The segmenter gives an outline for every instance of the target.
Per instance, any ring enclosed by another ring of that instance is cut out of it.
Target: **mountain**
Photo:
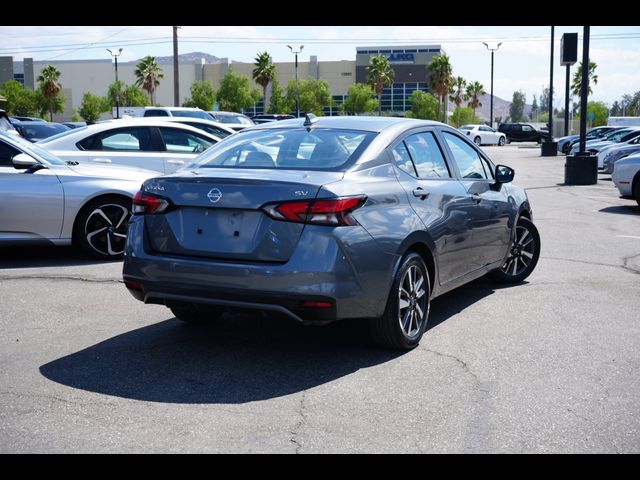
[[[511,102],[494,95],[493,110],[494,118],[501,118],[503,122],[509,117],[510,113],[509,113]],[[482,107],[480,107],[476,110],[476,114],[484,120],[488,121],[490,114],[490,95],[486,94],[481,97],[480,102],[482,103]],[[532,106],[525,103],[524,112],[524,116],[529,116],[531,111]],[[454,108],[450,103],[450,108]]]
[[[201,52],[191,52],[178,55],[180,63],[200,63],[204,58],[204,62],[208,64],[219,63],[223,60],[221,58],[207,53]],[[173,64],[173,56],[163,56],[161,57],[155,57],[158,64]]]

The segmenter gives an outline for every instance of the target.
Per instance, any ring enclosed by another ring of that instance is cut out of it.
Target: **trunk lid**
[[[341,180],[344,174],[340,172],[313,172],[307,171],[239,169],[203,169],[197,171],[156,178],[145,182],[143,189],[150,193],[168,198],[174,206],[167,214],[145,216],[145,221],[150,247],[157,252],[171,255],[201,257],[248,262],[285,262],[291,257],[304,228],[304,224],[274,220],[260,209],[264,204],[294,200],[313,200],[323,185]]]

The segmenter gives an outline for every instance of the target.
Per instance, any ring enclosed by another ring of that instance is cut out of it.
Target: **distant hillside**
[[[493,107],[494,113],[494,118],[502,117],[503,122],[509,117],[509,110],[512,103],[494,95],[494,103]],[[481,106],[476,110],[476,114],[484,120],[488,121],[490,114],[490,95],[487,94],[481,97],[482,108]],[[525,115],[529,116],[531,111],[532,105],[525,105],[524,112]]]
[[[179,62],[184,63],[199,63],[203,58],[206,63],[210,64],[215,63],[220,63],[222,59],[214,55],[202,52],[189,52],[191,53],[178,54]],[[158,64],[173,64],[173,56],[163,56],[161,57],[155,57]],[[139,60],[135,61],[138,62]]]

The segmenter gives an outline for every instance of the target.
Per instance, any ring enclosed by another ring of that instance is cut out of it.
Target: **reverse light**
[[[350,214],[355,210],[363,206],[367,199],[363,194],[362,196],[344,197],[340,197],[328,199],[319,199],[308,201],[292,201],[266,205],[262,208],[270,217],[279,220],[301,223],[334,226],[348,226],[355,225],[356,221]]]
[[[138,190],[133,199],[133,214],[152,214],[163,213],[167,211],[171,204],[167,199],[144,192]]]

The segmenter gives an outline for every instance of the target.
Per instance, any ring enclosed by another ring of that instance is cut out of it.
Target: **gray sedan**
[[[30,244],[70,245],[73,241],[91,255],[105,259],[114,259],[122,257],[127,231],[127,223],[131,213],[131,199],[144,180],[158,174],[151,171],[126,167],[80,166],[73,162],[65,162],[38,146],[16,137],[0,134],[0,239],[0,246]]]
[[[458,131],[441,123],[395,118],[361,117],[309,117],[265,124],[234,134],[201,155],[193,166],[175,174],[146,181],[135,198],[123,270],[126,288],[139,300],[168,306],[177,318],[189,322],[209,321],[229,309],[252,309],[274,311],[302,323],[322,323],[351,318],[369,318],[373,336],[380,344],[397,349],[415,348],[426,329],[432,298],[488,273],[499,282],[520,283],[534,270],[540,253],[540,240],[525,191],[511,183],[515,172],[507,166],[495,166],[485,153]]]

